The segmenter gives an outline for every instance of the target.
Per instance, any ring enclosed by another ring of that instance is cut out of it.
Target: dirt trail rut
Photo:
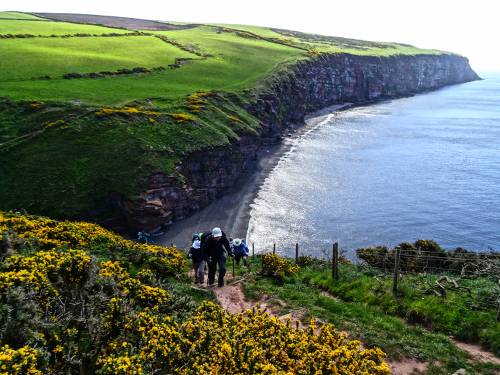
[[[218,301],[224,309],[230,313],[235,314],[240,313],[248,309],[257,308],[276,316],[281,320],[290,319],[292,323],[304,329],[303,318],[303,314],[299,311],[292,311],[284,315],[279,316],[279,305],[284,308],[285,304],[283,301],[273,300],[265,296],[261,299],[257,301],[247,300],[244,295],[242,282],[233,283],[220,288],[216,288],[213,290]],[[392,375],[405,375],[425,373],[429,364],[424,362],[420,362],[410,358],[397,361],[388,361],[390,366]],[[457,346],[468,353],[475,361],[488,362],[496,364],[500,364],[500,359],[495,356],[491,353],[483,350],[477,345],[470,344],[454,341]],[[332,295],[328,297],[334,298]]]

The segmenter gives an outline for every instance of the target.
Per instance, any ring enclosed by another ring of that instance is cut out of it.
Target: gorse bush
[[[185,272],[185,257],[178,249],[132,243],[94,224],[65,222],[12,213],[0,213],[0,229],[3,261],[0,265],[0,373],[25,374],[65,373],[70,374],[125,374],[158,373],[185,374],[276,374],[295,373],[390,374],[380,349],[362,349],[359,342],[349,340],[330,325],[317,326],[313,321],[307,330],[302,330],[258,310],[235,315],[227,313],[219,306],[211,302],[204,302],[195,309],[193,304],[170,289],[171,276],[179,276]],[[265,263],[274,276],[294,273],[299,268],[275,255],[268,255]]]
[[[40,355],[39,351],[33,348],[26,346],[20,348],[16,350],[11,348],[7,345],[0,347],[0,374],[23,374],[42,375],[42,372],[37,369]]]
[[[157,367],[168,373],[183,374],[294,374],[324,373],[359,374],[389,374],[389,368],[384,361],[385,355],[380,349],[361,349],[360,342],[347,340],[345,334],[337,332],[331,324],[317,327],[313,321],[307,330],[292,328],[289,321],[284,322],[258,310],[235,315],[226,313],[221,307],[211,302],[204,302],[190,318],[180,324],[170,319],[159,319],[157,315],[146,312],[139,314],[135,321],[127,321],[124,326],[126,331],[119,339],[110,343],[99,360],[100,374],[124,374],[150,372]]]
[[[0,235],[4,238],[3,242],[8,244],[12,251],[19,253],[30,253],[34,251],[61,249],[83,250],[92,255],[119,260],[138,269],[146,267],[152,270],[160,277],[168,277],[181,271],[187,264],[184,254],[177,249],[153,245],[141,244],[123,238],[97,225],[83,222],[58,221],[42,217],[12,213],[0,212]]]
[[[155,111],[151,111],[139,108],[133,107],[126,107],[124,108],[102,108],[94,113],[99,117],[104,117],[112,115],[116,115],[129,116],[136,115],[157,116],[161,114]]]
[[[204,109],[208,102],[207,98],[211,96],[213,94],[210,92],[200,90],[190,95],[187,98],[187,105],[189,109],[193,112],[199,112],[203,109]]]
[[[168,113],[168,117],[169,116],[177,123],[182,123],[190,121],[192,121],[195,119],[192,115],[184,113]]]
[[[280,279],[286,276],[290,276],[298,272],[300,268],[289,260],[278,255],[274,254],[267,253],[262,255],[262,274],[266,276],[271,276]]]

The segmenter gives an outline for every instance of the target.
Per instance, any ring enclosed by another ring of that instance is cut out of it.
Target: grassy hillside
[[[392,293],[392,275],[379,273],[376,269],[345,263],[339,264],[339,278],[336,282],[331,276],[331,264],[307,256],[299,258],[300,268],[280,277],[270,278],[261,272],[262,265],[267,268],[266,258],[272,259],[275,270],[286,268],[277,266],[284,261],[268,253],[264,258],[257,256],[251,260],[251,272],[237,267],[237,273],[245,278],[244,291],[249,299],[260,301],[279,314],[289,314],[300,318],[304,321],[314,318],[334,323],[336,327],[349,333],[351,337],[361,340],[366,347],[381,347],[391,361],[410,359],[427,364],[425,374],[434,375],[447,375],[464,368],[469,374],[497,374],[500,369],[498,362],[479,361],[460,349],[453,337],[470,342],[482,342],[498,355],[498,336],[500,325],[496,321],[496,308],[482,309],[471,303],[471,296],[465,291],[452,291],[444,299],[423,292],[422,284],[434,282],[437,276],[432,274],[420,274],[408,275],[398,297]],[[484,293],[496,284],[496,278],[486,276],[473,280],[464,280],[473,295]],[[419,313],[420,320],[411,319],[410,311]],[[292,265],[293,260],[286,260]]]
[[[302,330],[260,311],[250,311],[240,314],[229,314],[211,301],[212,293],[192,290],[186,272],[186,255],[176,248],[167,248],[128,241],[96,225],[72,222],[59,222],[44,218],[0,211],[0,364],[0,372],[12,374],[149,374],[158,373],[181,374],[247,374],[310,373],[327,373],[389,375],[389,366],[384,362],[385,354],[378,348],[363,348],[358,341],[352,340],[329,324],[317,324],[317,329]]]
[[[0,157],[0,208],[23,208],[33,212],[59,216],[71,216],[79,213],[107,217],[107,209],[104,204],[111,193],[132,197],[142,189],[145,177],[155,172],[173,173],[175,164],[185,155],[195,150],[228,144],[243,134],[256,134],[259,125],[257,120],[241,108],[249,98],[248,91],[255,90],[266,77],[287,70],[297,61],[312,58],[323,52],[343,52],[375,56],[405,54],[439,53],[398,44],[368,42],[241,25],[178,25],[144,22],[139,20],[79,17],[83,21],[101,20],[123,28],[44,20],[22,13],[0,12]],[[171,30],[137,30],[130,25],[165,26]]]
[[[3,74],[0,78],[0,95],[19,100],[67,101],[76,99],[87,104],[122,105],[135,100],[155,98],[175,100],[200,89],[207,90],[239,91],[250,88],[281,66],[308,57],[308,51],[321,52],[346,52],[355,54],[382,56],[400,54],[438,53],[436,51],[422,50],[409,46],[390,43],[372,43],[339,38],[318,37],[294,32],[274,31],[268,28],[237,25],[232,26],[202,25],[182,30],[158,31],[142,30],[146,34],[166,37],[184,50],[175,49],[173,45],[150,36],[129,36],[112,38],[98,37],[74,37],[66,39],[43,38],[0,40],[0,50],[5,58],[0,62]],[[129,30],[53,21],[38,22],[0,19],[0,34],[64,35],[87,34],[128,33],[141,30]],[[165,71],[154,74],[79,81],[65,80],[61,77],[63,73],[71,72],[78,73],[136,67],[168,66],[176,58],[186,57],[186,50],[204,55],[202,59],[195,60],[178,69]],[[50,76],[51,81],[36,78]],[[30,82],[17,82],[29,78]]]

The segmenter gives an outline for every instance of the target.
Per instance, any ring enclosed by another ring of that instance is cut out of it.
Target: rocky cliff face
[[[233,185],[242,172],[250,168],[262,143],[279,140],[284,131],[292,124],[302,123],[306,114],[337,103],[369,103],[377,100],[401,97],[454,84],[480,79],[471,68],[466,58],[454,55],[428,55],[384,57],[356,56],[345,54],[331,55],[321,55],[316,58],[300,62],[286,71],[269,78],[266,83],[266,89],[255,93],[247,110],[262,122],[260,136],[240,138],[239,142],[226,147],[193,153],[179,164],[177,177],[160,174],[150,176],[146,190],[133,200],[121,199],[118,204],[130,230],[145,229],[151,231],[183,218],[205,206],[223,194],[225,190]]]

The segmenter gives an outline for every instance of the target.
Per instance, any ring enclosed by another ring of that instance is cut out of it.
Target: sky
[[[139,1],[109,0],[41,0],[1,0],[0,10],[79,13],[121,16],[172,21],[226,23],[268,26],[321,34],[369,40],[399,42],[412,44],[418,47],[439,49],[458,53],[468,57],[473,68],[479,71],[500,71],[500,47],[498,49],[500,4],[499,0],[420,0],[416,1],[392,0],[304,0],[300,1],[264,0],[188,0],[166,1],[143,0]]]

